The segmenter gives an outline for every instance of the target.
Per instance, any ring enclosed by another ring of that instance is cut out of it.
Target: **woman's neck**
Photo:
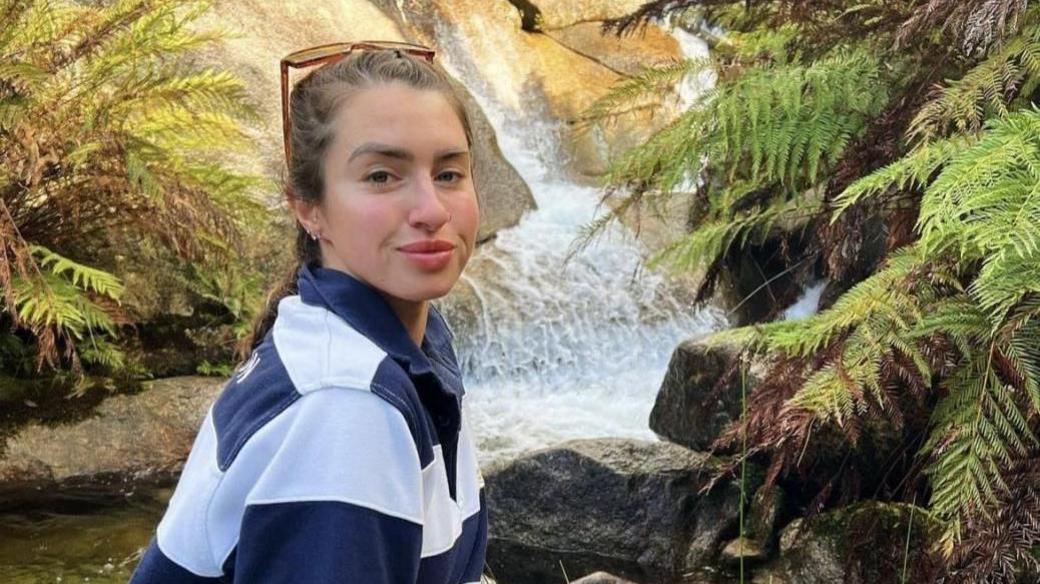
[[[383,295],[393,311],[401,321],[410,336],[417,346],[421,347],[427,323],[429,305],[429,301],[411,301]]]
[[[427,323],[429,301],[410,301],[397,298],[383,292],[377,288],[376,290],[382,295],[405,328],[409,335],[418,347],[421,347]],[[361,278],[355,275],[341,262],[324,258],[320,264],[324,267],[344,272],[359,281],[364,282]]]

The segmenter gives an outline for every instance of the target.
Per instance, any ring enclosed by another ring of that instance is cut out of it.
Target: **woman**
[[[474,249],[480,215],[471,175],[471,131],[465,110],[442,69],[432,62],[432,51],[422,47],[366,43],[320,47],[292,55],[283,62],[283,105],[287,103],[286,152],[289,167],[287,197],[297,220],[298,270],[272,299],[255,332],[251,356],[237,371],[208,412],[163,519],[131,580],[132,584],[179,582],[316,583],[464,583],[480,581],[486,546],[487,515],[475,452],[462,411],[463,388],[448,326],[429,301],[450,291]],[[285,99],[287,67],[325,63],[302,79]]]

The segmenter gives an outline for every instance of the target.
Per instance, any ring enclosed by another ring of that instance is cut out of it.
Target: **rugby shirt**
[[[341,271],[311,265],[298,272],[299,294],[281,299],[273,328],[247,361],[238,368],[207,413],[163,517],[130,581],[134,584],[230,582],[237,583],[379,583],[460,584],[480,581],[485,558],[488,520],[481,477],[469,428],[461,413],[464,390],[448,326],[432,304],[422,345],[418,347],[377,290]]]

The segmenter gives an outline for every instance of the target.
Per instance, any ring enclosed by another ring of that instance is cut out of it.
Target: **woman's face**
[[[436,91],[415,89],[397,81],[358,91],[341,105],[334,121],[335,134],[326,154],[324,169],[324,203],[311,207],[297,205],[297,214],[306,227],[321,234],[324,266],[347,272],[396,300],[420,302],[442,296],[451,291],[473,251],[479,222],[478,204],[471,175],[471,160],[463,125],[446,99]]]

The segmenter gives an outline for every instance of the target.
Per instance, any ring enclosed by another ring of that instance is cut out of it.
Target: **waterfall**
[[[467,388],[467,413],[484,462],[572,438],[614,436],[654,439],[647,420],[673,348],[683,339],[721,327],[725,321],[719,310],[694,307],[677,294],[674,286],[664,275],[642,268],[648,251],[628,230],[616,224],[588,248],[564,262],[580,228],[599,215],[599,190],[567,181],[564,177],[559,125],[538,112],[521,112],[496,97],[485,77],[509,71],[483,71],[475,55],[481,54],[468,40],[444,25],[436,29],[438,45],[444,49],[443,65],[468,87],[494,126],[502,152],[530,187],[539,208],[525,215],[517,226],[502,231],[473,257],[459,285],[470,289],[480,304],[474,330],[456,339]],[[682,31],[674,31],[688,57],[707,53],[702,41]],[[678,89],[686,104],[707,81],[699,75]]]

